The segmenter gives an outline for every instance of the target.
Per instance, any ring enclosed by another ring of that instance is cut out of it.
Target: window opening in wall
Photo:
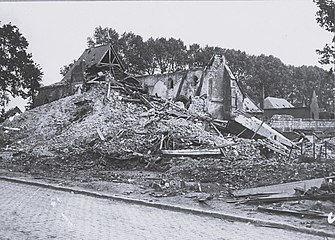
[[[174,85],[173,80],[174,79],[170,78],[168,80],[168,89],[173,89]]]
[[[196,86],[199,82],[199,78],[195,75],[193,77],[193,85]]]
[[[235,105],[236,110],[238,106],[238,97],[236,92],[235,95],[235,101],[234,103]]]

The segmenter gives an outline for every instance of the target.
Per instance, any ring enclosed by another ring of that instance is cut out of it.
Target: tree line
[[[20,32],[17,26],[16,26],[10,23],[6,24],[0,25],[0,118],[4,113],[4,109],[11,97],[16,97],[20,96],[24,99],[28,99],[28,108],[32,107],[33,100],[36,95],[41,84],[43,73],[39,65],[34,62],[32,58],[32,54],[27,52],[29,44],[27,40]]]
[[[130,74],[137,75],[163,73],[171,73],[196,67],[205,67],[214,54],[219,54],[224,56],[228,65],[240,83],[243,89],[255,102],[260,104],[263,98],[268,96],[285,98],[297,106],[307,105],[314,90],[317,92],[320,107],[330,111],[334,104],[334,84],[332,71],[326,71],[321,68],[314,66],[294,66],[285,64],[278,58],[271,55],[267,56],[263,54],[258,56],[250,55],[243,51],[210,46],[207,45],[203,47],[196,43],[186,46],[181,39],[159,37],[161,38],[150,38],[145,41],[142,37],[131,32],[125,32],[121,35],[114,29],[100,26],[95,28],[93,36],[87,39],[88,47],[93,47],[98,45],[111,43],[113,47],[121,58],[125,67]],[[64,75],[69,67],[64,65],[60,72]]]
[[[325,30],[332,33],[333,35],[332,39],[331,40],[331,44],[326,43],[322,50],[320,49],[316,50],[317,52],[320,56],[319,62],[324,65],[331,65],[332,72],[334,70],[335,58],[335,46],[334,48],[335,40],[335,34],[334,36],[335,30],[334,22],[335,20],[335,1],[331,0],[313,0],[313,1],[316,5],[318,7],[318,11],[316,13],[316,20],[319,25]]]
[[[319,62],[323,65],[332,65],[329,72],[315,66],[303,66],[297,67],[284,64],[278,57],[261,55],[257,56],[238,50],[209,46],[202,47],[196,43],[186,46],[181,39],[169,38],[150,38],[145,40],[140,36],[130,32],[120,34],[112,28],[104,28],[100,26],[95,29],[93,36],[88,38],[87,42],[89,47],[101,44],[111,43],[121,58],[129,73],[136,75],[172,72],[189,69],[193,67],[204,67],[214,54],[220,54],[225,56],[227,63],[237,78],[245,92],[259,104],[265,96],[282,97],[297,105],[307,103],[314,89],[317,93],[320,106],[328,111],[334,111],[335,82],[334,77],[335,51],[334,47],[335,35],[331,40],[332,44],[326,44],[323,49],[318,49],[317,52],[320,56]],[[32,54],[27,52],[29,43],[16,26],[9,23],[0,26],[0,116],[4,111],[4,107],[9,101],[10,97],[20,96],[29,101],[30,108],[41,84],[43,73],[39,65],[32,60]],[[335,2],[331,0],[313,0],[318,8],[316,15],[316,22],[327,31],[335,33],[334,26]],[[70,65],[62,66],[61,71],[63,75],[68,71]]]

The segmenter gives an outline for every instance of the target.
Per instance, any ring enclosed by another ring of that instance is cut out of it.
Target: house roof
[[[294,108],[294,106],[286,100],[282,98],[268,97],[264,99],[264,109],[272,109],[289,108]]]
[[[15,115],[16,113],[20,114],[22,113],[21,109],[17,106],[14,108],[12,108],[8,110],[5,114],[5,117],[8,118]]]
[[[85,50],[78,60],[78,62],[85,60],[85,64],[88,68],[99,63],[103,58],[107,52],[108,50],[109,45],[100,45],[102,46],[93,47]]]
[[[108,54],[109,47],[111,50],[111,58],[110,62],[114,60],[113,64],[118,64],[124,72],[125,69],[122,65],[122,64],[113,48],[110,44],[107,45],[102,45],[86,49],[78,59],[73,65],[69,71],[66,74],[62,80],[63,81],[61,82],[70,80],[71,76],[71,73],[75,66],[79,65],[82,61],[85,61],[85,66],[86,68],[90,68],[103,62],[108,64],[108,56],[105,55]]]

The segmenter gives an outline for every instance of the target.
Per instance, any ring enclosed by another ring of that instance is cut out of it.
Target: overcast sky
[[[87,37],[92,36],[94,32],[94,28],[98,26],[115,28],[120,34],[131,31],[142,36],[145,40],[150,37],[172,37],[182,39],[186,45],[197,43],[203,46],[208,45],[242,50],[250,54],[260,54],[273,55],[281,59],[286,64],[299,65],[319,65],[315,50],[330,42],[332,37],[330,33],[318,26],[315,19],[316,7],[312,0],[275,1],[193,1],[174,1],[170,2],[154,1],[145,2],[141,1],[103,2],[16,2],[0,3],[1,24],[10,22],[18,27],[30,44],[28,51],[33,54],[33,60],[41,66],[44,73],[43,84],[48,85],[62,79],[59,73],[60,67],[78,58],[87,46]]]

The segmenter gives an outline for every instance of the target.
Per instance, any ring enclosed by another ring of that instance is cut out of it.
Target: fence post
[[[313,133],[313,159],[315,159],[315,137]]]

